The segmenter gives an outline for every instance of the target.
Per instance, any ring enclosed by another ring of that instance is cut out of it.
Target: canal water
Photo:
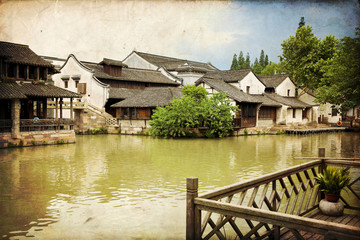
[[[0,150],[0,238],[21,239],[84,239],[185,239],[185,203],[186,177],[199,177],[200,194],[219,187],[250,179],[308,161],[294,158],[317,156],[319,147],[326,147],[326,157],[360,157],[360,133],[332,133],[302,136],[279,135],[273,136],[267,135],[234,137],[222,139],[159,139],[142,136],[101,135],[91,136],[77,136],[76,144],[33,147]]]

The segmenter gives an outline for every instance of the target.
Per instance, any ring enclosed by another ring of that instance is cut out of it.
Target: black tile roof
[[[256,75],[260,81],[264,83],[265,86],[271,88],[275,88],[281,84],[288,76],[289,75],[282,74],[280,75]]]
[[[147,61],[158,67],[165,67],[168,71],[173,71],[182,66],[192,66],[192,67],[197,69],[197,70],[201,69],[203,71],[211,71],[216,70],[218,69],[209,63],[205,63],[194,61],[163,56],[152,54],[141,52],[135,51],[136,55],[137,54]]]
[[[121,61],[117,60],[110,59],[106,58],[103,58],[103,61],[102,61],[98,64],[103,65],[117,66],[122,67],[129,67]]]
[[[120,102],[110,105],[114,108],[123,107],[149,107],[166,106],[171,104],[171,100],[175,98],[182,98],[182,89],[178,88],[164,87],[153,87],[151,88],[147,88],[138,94],[128,98]]]
[[[0,82],[0,99],[22,99],[30,97],[42,97],[51,98],[55,97],[72,98],[80,98],[82,94],[75,93],[52,85],[42,84],[23,83],[23,84],[4,82]]]
[[[154,83],[155,83],[178,86],[181,84],[176,82],[175,82],[162,74],[160,71],[142,69],[128,68],[123,68],[122,71],[121,76],[112,76],[104,72],[103,66],[95,63],[82,62],[85,66],[89,68],[94,70],[94,74],[96,78],[100,79],[105,79],[121,81],[131,81],[135,82]]]
[[[53,65],[39,56],[30,49],[28,45],[25,45],[7,42],[0,41],[0,57],[5,59],[6,62],[13,63],[23,64],[37,66],[53,68]]]
[[[209,72],[202,77],[207,78],[219,79],[224,81],[228,83],[233,82],[238,82],[240,81],[249,74],[252,70],[250,69],[243,69],[239,70],[229,70],[217,71]]]
[[[118,88],[110,88],[109,97],[109,98],[114,99],[125,99],[133,96],[138,94],[144,90],[136,89]]]
[[[292,108],[303,108],[310,107],[312,106],[301,101],[295,97],[284,97],[279,95],[275,93],[265,93],[264,95],[273,100],[282,104],[283,105],[289,106]]]
[[[222,80],[216,79],[212,79],[204,78],[205,77],[201,78],[201,82],[205,83],[216,90],[216,91],[225,93],[231,98],[237,101],[238,102],[257,103],[261,103],[262,101],[258,98],[255,96],[244,93],[243,91],[227,83]],[[200,85],[200,82],[196,83]]]

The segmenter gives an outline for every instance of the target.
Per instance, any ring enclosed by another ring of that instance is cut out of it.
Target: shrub
[[[208,138],[228,136],[233,129],[233,120],[232,113],[237,112],[237,107],[231,105],[230,101],[224,93],[216,93],[209,97],[207,96],[207,92],[203,87],[190,85],[183,88],[183,97],[180,99],[173,99],[170,106],[158,107],[155,109],[150,122],[151,127],[149,131],[153,136],[170,137],[192,137],[197,136],[195,129],[202,128],[205,130],[204,136],[208,137]]]

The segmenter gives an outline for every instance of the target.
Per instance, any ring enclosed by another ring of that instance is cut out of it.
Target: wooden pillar
[[[29,100],[28,103],[28,109],[29,115],[29,119],[33,119],[34,117],[34,102],[33,100]]]
[[[189,177],[188,179],[187,177],[187,186],[186,207],[186,239],[189,240],[193,240],[200,239],[201,237],[201,213],[199,209],[195,206],[194,201],[195,198],[198,197],[198,178],[193,177]]]
[[[11,105],[11,112],[12,124],[12,128],[11,132],[12,134],[12,138],[18,138],[20,133],[20,107],[21,109],[20,100],[18,99],[13,99]]]
[[[55,116],[56,121],[58,118],[58,98],[56,98],[55,103],[55,113],[56,111]]]
[[[43,118],[46,119],[47,119],[47,99],[46,97],[43,101]]]
[[[39,80],[40,76],[40,67],[36,67],[36,80]]]
[[[70,119],[73,120],[73,98],[70,98]]]
[[[64,118],[63,117],[63,98],[60,98],[60,119]]]
[[[41,102],[43,102],[39,100],[41,99],[37,99],[36,104],[37,102],[36,107],[36,111],[38,119],[39,117],[40,119],[42,114],[41,109]]]
[[[16,74],[15,72],[16,79],[19,79],[19,64],[16,64]]]
[[[48,68],[45,68],[45,74],[44,72],[45,78],[46,79],[42,79],[46,82],[48,79]]]
[[[25,80],[29,79],[29,66],[27,65],[26,67],[26,71]]]

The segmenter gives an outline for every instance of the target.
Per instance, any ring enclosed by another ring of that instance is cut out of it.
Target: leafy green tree
[[[270,63],[272,64],[269,64],[261,71],[261,75],[270,75],[281,74],[282,72],[280,68],[279,64],[275,63]]]
[[[328,58],[327,60],[323,60],[323,64],[321,70],[324,73],[319,84],[316,96],[318,102],[323,103],[329,102],[335,106],[339,106],[338,110],[344,114],[349,109],[360,104],[360,28],[356,28],[355,38],[345,37],[341,40],[337,50],[332,58]],[[331,40],[330,41],[331,49],[333,45]]]
[[[194,128],[206,127],[205,137],[223,137],[228,135],[233,129],[232,118],[233,120],[232,113],[238,111],[236,107],[231,105],[230,101],[224,93],[216,93],[209,97],[207,96],[207,92],[203,87],[199,86],[188,85],[183,88],[183,97],[180,99],[176,99],[172,100],[171,105],[163,107],[157,107],[152,116],[150,133],[154,136],[171,137],[179,137],[194,136]]]
[[[256,57],[253,66],[252,64],[252,69],[255,74],[260,74],[262,70],[262,67],[257,58]]]
[[[245,67],[245,61],[244,56],[242,51],[240,51],[238,58],[238,69],[244,69]]]
[[[270,64],[269,59],[267,54],[265,57],[265,64],[264,68],[268,65]]]
[[[298,27],[299,28],[303,27],[304,25],[305,27],[305,22],[304,17],[301,17]]]
[[[297,29],[295,36],[291,36],[281,44],[283,52],[280,58],[284,67],[285,71],[290,77],[293,80],[300,86],[308,87],[311,89],[317,89],[319,79],[321,79],[323,72],[320,70],[324,61],[332,57],[333,53],[334,53],[338,42],[333,36],[329,36],[322,40],[315,36],[310,26],[304,26]],[[334,49],[327,49],[331,46]],[[327,50],[323,51],[325,47]]]
[[[234,70],[239,68],[238,63],[237,56],[238,55],[234,54],[232,62],[230,69],[230,70]]]

